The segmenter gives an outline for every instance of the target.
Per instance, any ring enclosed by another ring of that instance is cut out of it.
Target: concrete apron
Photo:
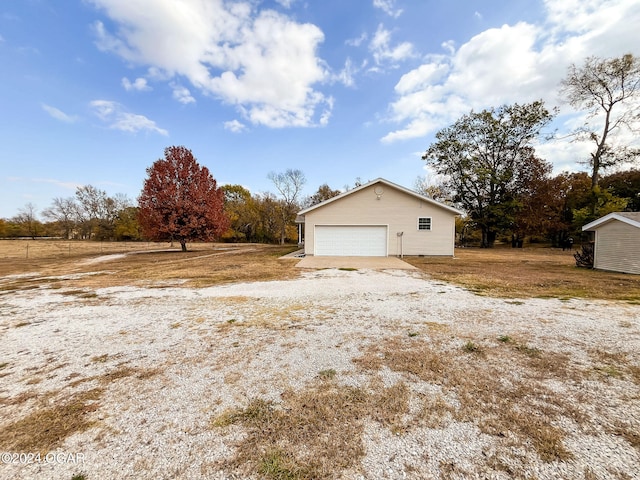
[[[352,256],[306,256],[295,266],[299,268],[319,269],[332,268],[344,268],[367,269],[378,270],[389,269],[412,270],[417,268],[396,257],[374,257]]]

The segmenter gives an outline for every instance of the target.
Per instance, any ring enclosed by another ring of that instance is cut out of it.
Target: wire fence
[[[143,242],[113,242],[91,241],[69,241],[46,239],[21,239],[17,240],[0,240],[0,259],[43,259],[80,256],[101,255],[163,249],[169,248],[169,243]]]

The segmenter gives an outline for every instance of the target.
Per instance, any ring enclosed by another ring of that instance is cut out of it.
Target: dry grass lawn
[[[165,243],[123,242],[73,242],[42,240],[32,240],[0,241],[0,277],[36,272],[45,277],[66,276],[91,272],[99,273],[75,279],[37,278],[22,277],[0,285],[0,290],[37,288],[45,282],[54,287],[63,285],[93,288],[122,285],[136,285],[157,286],[182,284],[189,287],[200,287],[232,282],[277,280],[295,278],[300,272],[295,268],[296,260],[282,261],[278,258],[292,251],[296,247],[252,244],[223,244],[197,243],[189,245],[190,251],[183,253]],[[542,297],[624,300],[633,303],[640,302],[640,276],[576,268],[572,252],[540,247],[517,249],[499,248],[492,249],[456,249],[456,257],[405,257],[405,261],[417,267],[434,278],[462,286],[479,295],[513,298]],[[94,261],[114,254],[108,261]],[[24,255],[29,244],[29,259]]]
[[[200,287],[225,283],[293,278],[300,273],[295,268],[295,261],[279,261],[280,257],[295,250],[295,247],[251,244],[223,244],[197,243],[188,245],[189,251],[185,253],[180,251],[179,246],[172,248],[166,243],[106,242],[66,242],[41,240],[27,242],[31,245],[29,258],[12,256],[16,251],[25,250],[25,241],[0,241],[0,276],[15,275],[37,272],[39,277],[19,277],[0,285],[0,290],[37,288],[45,283],[54,288],[74,286],[96,288],[123,285],[161,286],[175,284],[183,284],[190,287]]]
[[[493,249],[456,249],[455,258],[445,257],[407,257],[405,260],[437,279],[460,285],[478,294],[499,297],[524,298],[529,297],[584,298],[622,300],[633,302],[640,302],[640,276],[636,275],[590,270],[576,267],[572,252],[548,248],[528,248],[522,249],[497,248]]]

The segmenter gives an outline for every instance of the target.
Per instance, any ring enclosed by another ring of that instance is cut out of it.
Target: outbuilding
[[[613,212],[582,227],[582,231],[591,231],[595,232],[594,255],[594,268],[611,271],[640,274],[640,212]]]
[[[299,212],[297,221],[300,225],[300,239],[306,255],[325,256],[395,256],[414,255],[453,256],[455,244],[455,218],[461,211],[384,179],[379,178]]]

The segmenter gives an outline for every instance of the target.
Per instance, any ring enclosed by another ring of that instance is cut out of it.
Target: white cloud
[[[90,102],[90,106],[96,116],[109,125],[109,128],[132,133],[137,133],[141,131],[146,131],[155,132],[165,136],[169,135],[167,130],[158,127],[155,122],[142,115],[127,112],[124,107],[116,102],[104,100],[97,100]]]
[[[317,125],[319,113],[328,106],[327,98],[317,89],[317,85],[331,79],[322,59],[316,56],[317,47],[325,39],[322,31],[315,25],[297,22],[286,16],[271,10],[255,11],[255,2],[238,2],[187,0],[176,2],[169,0],[156,0],[149,9],[149,0],[88,0],[104,11],[117,26],[112,33],[100,21],[93,24],[98,46],[101,50],[114,53],[129,63],[147,66],[158,78],[163,77],[169,82],[179,76],[187,79],[194,87],[234,105],[252,122],[273,127]]]
[[[373,0],[373,7],[383,10],[387,14],[392,17],[397,18],[403,13],[403,9],[397,9],[395,6],[395,0]]]
[[[46,178],[37,178],[15,177],[8,177],[5,179],[11,182],[16,182],[23,183],[21,182],[42,183],[51,184],[55,185],[64,189],[75,191],[78,187],[82,187],[83,185],[79,183],[70,181],[65,181],[56,179]]]
[[[387,30],[380,23],[375,34],[370,43],[369,47],[372,52],[375,61],[377,65],[389,64],[393,65],[416,56],[414,46],[409,42],[403,42],[393,46],[391,44],[391,31]]]
[[[640,54],[635,25],[640,24],[640,3],[635,0],[544,0],[546,17],[540,24],[520,23],[485,30],[456,49],[452,42],[442,43],[444,54],[429,55],[423,64],[403,75],[395,86],[396,99],[389,107],[389,120],[398,124],[398,129],[387,134],[381,141],[386,142],[422,137],[448,125],[473,109],[478,110],[507,103],[523,103],[543,98],[549,107],[562,106],[559,99],[558,87],[571,62],[580,65],[586,56],[616,57],[628,52]],[[577,151],[574,161],[581,153]]]
[[[289,9],[296,0],[276,0],[276,2],[285,8]]]
[[[190,91],[186,87],[179,85],[175,83],[171,83],[170,87],[174,90],[172,94],[173,98],[183,104],[188,104],[197,102],[193,96],[192,96]]]
[[[64,181],[56,179],[44,178],[36,178],[32,179],[29,179],[33,182],[40,183],[46,183],[55,185],[64,189],[70,190],[74,191],[83,186],[82,184],[76,182],[68,181]]]
[[[456,52],[455,43],[453,40],[444,41],[441,45],[442,48],[447,51],[451,56]]]
[[[357,47],[361,46],[368,38],[367,32],[363,32],[359,37],[346,40],[345,43],[347,45]]]
[[[43,103],[41,106],[45,112],[49,114],[53,118],[60,121],[68,123],[73,123],[78,120],[76,116],[69,115],[56,108]]]
[[[355,67],[354,67],[351,59],[347,58],[345,62],[344,68],[333,78],[347,87],[351,87],[355,86],[355,75],[359,70]]]
[[[97,100],[90,102],[90,106],[93,110],[95,115],[99,117],[101,120],[106,121],[115,115],[116,110],[119,108],[116,102],[109,101],[103,100]]]
[[[242,132],[246,130],[246,125],[245,125],[237,120],[234,120],[230,121],[224,122],[224,128],[234,133],[238,133]]]
[[[128,78],[124,77],[121,82],[126,91],[148,91],[153,90],[148,84],[146,79],[141,77],[136,78],[132,83]]]

